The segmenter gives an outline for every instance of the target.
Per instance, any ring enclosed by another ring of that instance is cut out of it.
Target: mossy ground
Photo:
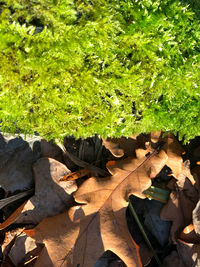
[[[127,136],[131,134],[156,130],[170,131],[187,140],[200,134],[199,100],[200,96],[199,84],[200,76],[199,68],[200,62],[200,35],[199,12],[197,4],[194,0],[187,5],[189,1],[169,0],[134,0],[86,1],[76,0],[7,0],[0,3],[0,104],[1,129],[10,132],[22,131],[26,133],[32,133],[37,132],[48,139],[61,139],[65,136],[86,137],[97,134],[103,137],[110,136]]]

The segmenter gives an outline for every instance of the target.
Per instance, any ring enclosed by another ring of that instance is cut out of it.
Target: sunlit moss
[[[101,136],[118,136],[161,129],[179,134],[180,138],[185,137],[186,140],[200,134],[199,100],[200,62],[200,28],[197,14],[180,0],[93,0],[88,1],[76,0],[10,0],[0,3],[0,111],[1,129],[12,132],[21,131],[28,133],[37,132],[48,139],[62,138],[66,135],[72,135],[83,138],[97,134]]]

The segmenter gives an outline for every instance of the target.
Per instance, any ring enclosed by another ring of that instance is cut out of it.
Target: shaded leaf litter
[[[184,146],[171,134],[162,136],[161,131],[150,135],[132,136],[128,138],[101,140],[96,137],[85,140],[76,140],[72,138],[65,138],[63,145],[66,151],[54,143],[35,137],[27,141],[20,137],[14,137],[2,136],[2,152],[13,154],[4,164],[9,168],[9,161],[12,172],[14,171],[11,159],[17,158],[14,154],[20,150],[22,155],[26,158],[27,143],[32,155],[30,180],[29,184],[21,183],[19,189],[17,183],[21,182],[16,177],[15,186],[9,183],[2,185],[4,192],[3,199],[34,187],[36,193],[14,213],[20,204],[15,203],[13,209],[9,204],[6,208],[11,211],[11,219],[2,208],[2,237],[12,229],[26,229],[25,233],[32,237],[33,247],[37,247],[39,241],[40,247],[33,256],[31,250],[24,252],[19,261],[14,260],[19,248],[17,244],[26,244],[15,240],[15,246],[11,245],[9,252],[2,254],[2,267],[9,263],[15,266],[28,266],[27,264],[34,266],[151,266],[157,266],[154,253],[158,255],[164,266],[170,266],[174,260],[178,266],[184,266],[183,259],[188,254],[186,261],[191,266],[198,266],[199,258],[198,236],[199,222],[198,216],[199,202],[199,165],[200,155],[198,151],[200,144],[199,139],[193,140],[188,146]],[[149,200],[144,192],[152,185],[170,193],[168,202],[164,204],[156,200]],[[149,249],[132,215],[127,207],[129,195],[132,195],[130,199],[149,239],[154,249],[153,253]],[[72,181],[66,179],[61,181],[62,177],[68,177],[71,172],[76,173],[78,180]],[[11,144],[13,141],[14,149],[9,150],[6,144]],[[18,146],[20,142],[26,142],[26,146]],[[86,172],[82,172],[83,166],[88,168]],[[4,175],[9,176],[10,172],[4,171]],[[110,189],[112,197],[106,195]],[[35,258],[32,262],[27,254]],[[2,249],[6,243],[2,241]],[[109,172],[111,176],[104,176]],[[188,234],[188,229],[192,229]],[[55,256],[54,251],[58,251]]]

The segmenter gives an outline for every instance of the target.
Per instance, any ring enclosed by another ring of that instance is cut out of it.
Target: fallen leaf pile
[[[119,257],[127,267],[143,266],[144,262],[143,249],[136,242],[131,235],[127,225],[126,212],[130,195],[143,199],[147,198],[144,191],[148,189],[164,167],[168,166],[171,170],[170,175],[171,179],[167,187],[171,190],[168,202],[164,205],[161,211],[161,218],[172,222],[169,240],[177,245],[177,251],[173,251],[165,260],[166,267],[175,259],[181,265],[183,254],[187,252],[191,255],[188,260],[189,266],[194,266],[199,260],[198,234],[200,234],[199,195],[198,176],[192,175],[190,171],[189,160],[183,162],[184,149],[172,134],[162,137],[160,133],[151,133],[151,136],[133,136],[129,138],[103,140],[103,144],[111,153],[114,160],[108,161],[106,166],[110,175],[102,177],[98,175],[98,168],[90,168],[89,163],[84,170],[72,173],[64,164],[53,158],[43,157],[38,160],[33,167],[35,183],[35,194],[4,222],[0,225],[2,229],[14,223],[24,225],[23,231],[20,235],[20,240],[15,235],[16,240],[9,250],[10,243],[4,241],[3,250],[4,260],[9,258],[14,266],[22,263],[28,266],[45,267],[54,267],[93,267],[104,252],[109,250]],[[29,242],[29,249],[22,255],[17,252],[25,242]],[[52,150],[46,149],[44,155],[53,154]],[[186,227],[190,225],[192,234],[188,235]],[[61,160],[60,150],[56,147],[56,152]],[[76,184],[76,178],[82,178]]]

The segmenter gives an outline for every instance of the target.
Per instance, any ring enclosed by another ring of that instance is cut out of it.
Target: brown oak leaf
[[[26,233],[38,242],[46,244],[36,264],[37,267],[65,266],[68,267],[76,266],[83,267],[92,267],[105,250],[109,250],[115,253],[129,267],[142,266],[138,247],[132,238],[128,230],[125,214],[129,195],[134,194],[142,198],[146,198],[142,192],[151,185],[151,178],[154,178],[166,164],[168,157],[162,149],[159,153],[155,152],[149,156],[142,159],[131,159],[121,160],[108,167],[113,176],[102,178],[92,177],[85,181],[74,195],[76,202],[81,204],[79,206],[70,208],[69,211],[53,217],[44,219],[37,227],[31,230],[26,230]]]

